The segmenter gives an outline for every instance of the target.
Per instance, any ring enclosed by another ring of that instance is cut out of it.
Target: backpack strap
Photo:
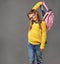
[[[49,10],[45,2],[42,3],[44,7],[45,7],[47,11]]]

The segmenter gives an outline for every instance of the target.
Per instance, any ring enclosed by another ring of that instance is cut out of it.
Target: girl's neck
[[[33,21],[36,23],[38,23],[38,21]]]
[[[38,20],[34,21],[37,23],[38,23]]]

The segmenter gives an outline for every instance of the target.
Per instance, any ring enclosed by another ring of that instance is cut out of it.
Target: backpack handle
[[[49,10],[45,2],[42,3],[44,7],[45,7],[47,11]]]

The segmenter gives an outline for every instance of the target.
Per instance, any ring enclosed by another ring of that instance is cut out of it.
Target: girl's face
[[[37,13],[31,13],[33,14],[29,14],[29,18],[30,20],[37,21],[38,20],[37,15]]]

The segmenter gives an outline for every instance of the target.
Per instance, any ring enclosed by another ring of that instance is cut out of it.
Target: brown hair
[[[38,22],[40,26],[41,29],[41,25],[40,24],[42,21],[38,11],[34,9],[31,9],[27,14],[28,17],[30,21],[30,26],[29,27],[31,30],[33,22],[33,21],[30,20],[29,15],[30,14],[35,13],[33,14],[37,13]]]

